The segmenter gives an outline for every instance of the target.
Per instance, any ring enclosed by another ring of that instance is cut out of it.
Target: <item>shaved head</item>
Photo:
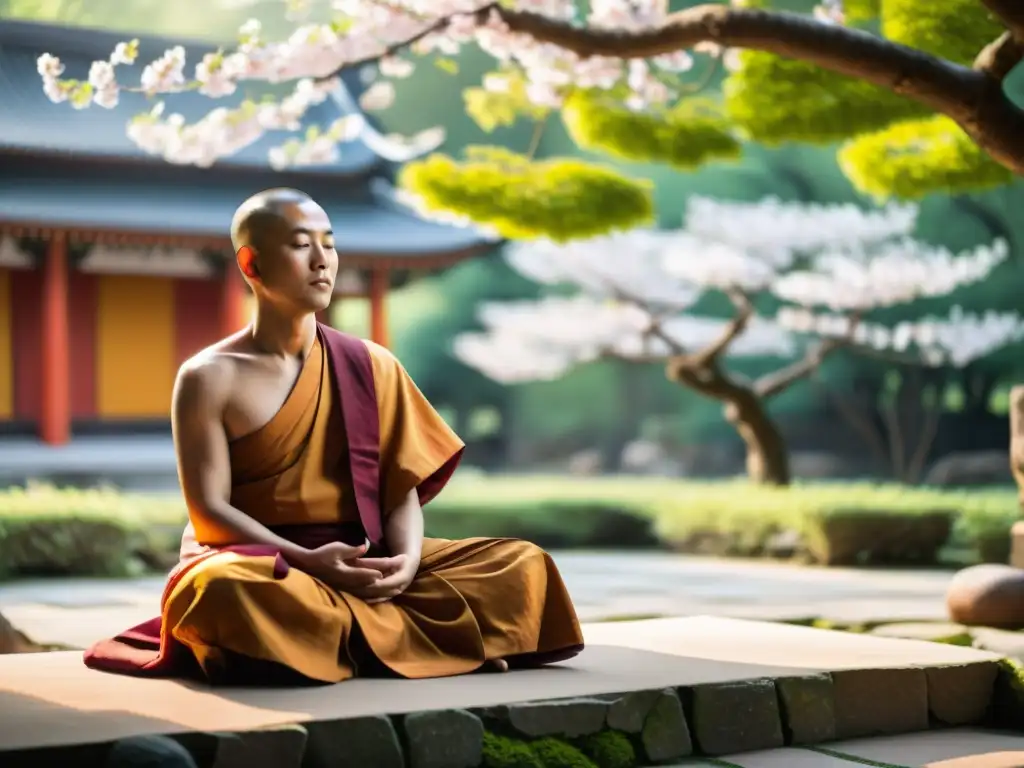
[[[287,188],[276,188],[257,193],[241,204],[233,216],[231,227],[231,238],[235,252],[244,246],[249,246],[258,253],[268,247],[290,227],[286,211],[290,207],[314,202],[309,195],[298,190]]]

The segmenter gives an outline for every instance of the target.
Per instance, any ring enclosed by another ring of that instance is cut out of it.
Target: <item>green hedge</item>
[[[948,491],[865,484],[811,484],[782,489],[763,488],[740,482],[692,482],[639,478],[469,477],[455,482],[427,510],[427,535],[444,537],[489,536],[526,538],[548,548],[661,548],[728,556],[792,556],[823,564],[899,563],[924,565],[953,554],[959,562],[1003,561],[1008,557],[1008,530],[1019,514],[1016,493],[1011,489]],[[174,559],[185,518],[184,506],[177,496],[143,497],[106,490],[61,490],[44,486],[0,491],[0,576],[39,574],[121,574],[166,567]]]

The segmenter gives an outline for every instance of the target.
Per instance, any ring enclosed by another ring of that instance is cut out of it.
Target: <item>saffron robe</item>
[[[98,670],[145,676],[198,676],[215,683],[338,682],[358,674],[395,674],[412,679],[470,673],[491,660],[506,659],[512,667],[557,661],[576,655],[583,647],[582,633],[569,596],[551,558],[537,546],[521,540],[477,538],[458,541],[424,538],[418,575],[402,595],[372,606],[293,567],[272,547],[239,544],[198,510],[189,509],[190,529],[183,540],[181,562],[171,573],[162,597],[161,616],[93,646],[85,654],[86,665]],[[268,424],[229,443],[232,478],[231,503],[280,535],[311,549],[333,539],[358,544],[368,537],[372,554],[386,554],[383,513],[394,509],[414,487],[424,506],[446,485],[462,455],[464,445],[437,414],[393,355],[378,345],[318,325],[318,338],[287,400]]]

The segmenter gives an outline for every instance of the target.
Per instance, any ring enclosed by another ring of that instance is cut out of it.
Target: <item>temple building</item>
[[[141,53],[134,67],[118,68],[121,82],[137,83],[140,68],[180,41],[86,29],[6,21],[0,23],[0,266],[0,436],[36,437],[47,445],[63,445],[74,435],[128,434],[167,429],[172,385],[178,366],[200,348],[244,326],[248,316],[248,291],[235,266],[228,234],[232,212],[242,200],[264,188],[284,186],[305,190],[322,204],[332,219],[342,265],[335,300],[357,295],[369,299],[373,339],[388,344],[384,299],[390,286],[416,272],[443,268],[493,247],[476,232],[420,220],[394,202],[388,191],[395,165],[361,139],[341,145],[341,158],[334,164],[277,173],[267,163],[268,150],[286,140],[288,134],[274,133],[208,169],[178,165],[144,154],[126,135],[126,122],[153,107],[141,94],[123,92],[120,105],[111,111],[95,105],[83,110],[51,103],[42,90],[35,60],[46,51],[66,63],[65,77],[85,78],[92,60],[107,58],[118,41],[139,37]],[[309,110],[305,125],[325,126],[354,109],[361,85],[358,72],[345,75],[345,92]],[[232,106],[231,98],[213,101],[193,92],[168,96],[167,109],[194,121],[216,106]],[[211,46],[187,45],[189,71]]]

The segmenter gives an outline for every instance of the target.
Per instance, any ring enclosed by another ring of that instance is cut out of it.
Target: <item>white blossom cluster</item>
[[[666,0],[594,0],[582,5],[573,0],[506,0],[499,4],[476,0],[333,0],[338,17],[334,24],[299,23],[286,41],[267,41],[255,19],[242,26],[236,50],[207,54],[188,69],[185,49],[175,46],[143,67],[136,83],[119,83],[116,68],[136,62],[138,41],[120,43],[108,60],[93,62],[86,81],[63,79],[65,65],[47,52],[38,57],[38,68],[46,94],[55,102],[69,101],[75,108],[117,106],[121,90],[139,91],[153,97],[193,89],[213,99],[234,94],[245,81],[297,82],[294,93],[278,104],[244,102],[239,108],[215,110],[191,125],[178,115],[149,114],[138,117],[129,133],[142,149],[176,163],[207,165],[248,145],[271,129],[295,130],[306,110],[337,85],[336,74],[345,67],[377,65],[371,77],[381,76],[362,94],[362,108],[375,111],[389,106],[396,92],[392,81],[411,75],[417,56],[454,55],[471,42],[492,56],[499,67],[517,69],[525,76],[527,98],[536,105],[558,108],[574,87],[604,89],[626,86],[628,106],[640,110],[664,104],[678,96],[678,74],[693,68],[692,53],[681,51],[645,59],[582,57],[559,46],[538,41],[528,35],[511,31],[501,14],[525,11],[574,25],[616,30],[649,28],[663,22],[668,14]],[[276,166],[318,163],[334,156],[327,144],[337,144],[362,127],[354,122],[295,140],[272,157]],[[718,57],[725,54],[717,45],[704,43],[693,48],[699,54]],[[507,78],[487,77],[483,87],[497,91],[508,86]]]
[[[707,291],[739,292],[749,298],[768,293],[788,303],[772,318],[755,316],[725,352],[733,356],[795,357],[808,337],[846,339],[863,347],[916,354],[923,363],[963,365],[1024,336],[1024,320],[1014,314],[973,317],[956,308],[947,319],[924,318],[890,327],[861,319],[865,313],[926,297],[942,296],[985,277],[1008,256],[1006,245],[1000,241],[959,254],[910,239],[918,215],[915,206],[892,206],[871,212],[848,206],[792,204],[770,199],[754,204],[691,198],[683,230],[637,230],[566,244],[538,241],[515,243],[505,253],[512,268],[540,284],[574,289],[572,296],[553,295],[539,300],[484,304],[479,317],[485,331],[460,335],[453,348],[459,359],[497,381],[510,382],[557,378],[576,365],[606,356],[643,360],[664,359],[676,351],[697,352],[722,335],[729,320],[696,315],[687,310]]]

